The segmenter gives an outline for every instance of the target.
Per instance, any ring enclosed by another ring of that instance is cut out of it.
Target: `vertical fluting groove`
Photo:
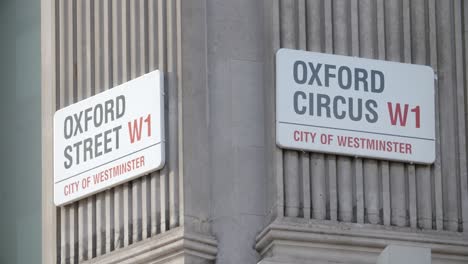
[[[432,191],[431,174],[431,170],[430,166],[416,166],[416,177],[417,195],[416,199],[417,201],[417,216],[418,220],[417,227],[423,229],[432,229]]]
[[[167,1],[165,10],[166,16],[166,73],[165,80],[167,87],[165,95],[167,104],[166,109],[166,136],[167,134],[166,143],[167,154],[168,159],[166,164],[167,168],[166,178],[167,190],[167,212],[166,219],[168,220],[166,228],[169,229],[175,227],[176,223],[175,206],[175,183],[174,160],[174,154],[177,153],[173,151],[175,146],[173,138],[174,128],[174,104],[171,103],[175,90],[171,89],[175,86],[173,78],[175,63],[174,65],[173,50],[174,52],[172,29],[173,31],[173,25],[172,20],[174,16],[172,15],[174,1]]]
[[[426,17],[428,14],[425,8],[426,5],[424,0],[410,1],[411,12],[410,14],[411,32],[411,62],[417,64],[427,64],[428,62],[426,55],[429,49],[427,43],[428,36],[426,32],[427,30],[427,21]],[[417,165],[415,169],[416,201],[416,206],[417,228],[430,229],[432,228],[432,203],[431,194],[432,190],[431,181],[431,170],[430,166],[424,165]]]
[[[111,0],[101,0],[102,4],[102,10],[103,40],[103,76],[104,78],[103,83],[104,89],[110,89],[112,81],[112,47],[111,43],[112,39],[111,6],[112,7]],[[113,250],[114,229],[113,226],[114,219],[113,214],[113,191],[107,189],[104,194],[105,204],[105,245],[104,249],[107,254]]]
[[[91,0],[82,1],[83,15],[83,30],[82,34],[84,42],[83,61],[83,68],[82,68],[84,77],[83,82],[84,88],[86,92],[84,97],[90,97],[95,93],[93,80],[94,76],[94,63],[92,63],[93,49],[93,37],[92,30],[94,21],[92,11],[91,4]],[[93,220],[94,210],[94,203],[92,197],[85,198],[86,205],[86,241],[83,246],[86,253],[85,259],[91,259],[93,256],[93,234],[94,236],[93,228],[94,224]]]
[[[141,35],[140,48],[141,51],[140,56],[140,63],[141,74],[145,74],[149,72],[148,65],[148,53],[149,55],[148,48],[148,17],[149,13],[148,6],[148,0],[140,0],[140,10],[139,14],[140,20],[139,19],[140,27],[140,37]]]
[[[101,3],[102,1],[95,0],[90,4],[94,5],[93,9],[94,23],[94,56],[93,60],[94,68],[94,85],[96,94],[105,90],[102,83],[103,78],[102,67],[103,66],[102,59],[102,54],[103,50],[102,45],[103,41],[102,18],[102,8]],[[104,201],[104,196],[101,192],[95,195],[96,199],[95,212],[96,226],[95,224],[96,234],[96,243],[95,247],[97,256],[104,254],[103,246],[105,242],[105,233],[104,226],[105,222],[104,215],[105,206]]]
[[[269,190],[268,195],[270,202],[268,205],[268,212],[267,219],[272,220],[276,217],[282,217],[284,214],[283,176],[282,165],[282,150],[276,146],[275,114],[275,108],[276,92],[274,88],[275,82],[275,55],[280,46],[280,13],[279,9],[280,1],[276,0],[271,1],[263,0],[264,10],[264,15],[265,37],[266,41],[264,50],[265,62],[264,72],[265,76],[265,82],[263,87],[263,91],[265,98],[265,109],[266,131],[265,141],[267,154],[266,159],[268,164],[266,173],[269,179],[267,187]],[[179,145],[183,138],[180,136]]]
[[[138,13],[140,8],[139,5],[139,1],[130,1],[129,4],[130,32],[130,64],[131,74],[130,79],[134,79],[140,75],[140,55],[139,57],[140,49],[139,42],[141,41],[140,37]],[[131,185],[132,191],[132,214],[131,223],[132,243],[134,243],[141,240],[141,197],[141,178],[133,180]]]
[[[51,23],[55,29],[53,40],[50,47],[54,51],[52,51],[55,56],[55,61],[51,63],[54,66],[48,69],[52,71],[51,75],[56,77],[52,82],[56,81],[53,87],[55,91],[55,106],[53,107],[53,111],[59,110],[62,106],[61,94],[63,93],[63,67],[61,67],[63,59],[63,24],[62,5],[59,0],[55,0],[51,5],[54,11],[55,8],[54,16]],[[56,225],[55,228],[55,242],[56,258],[56,263],[60,264],[63,263],[64,255],[64,241],[63,232],[64,228],[63,207],[54,208]],[[47,28],[44,33],[41,28],[41,46],[42,44],[42,40],[46,40],[45,34],[52,29]],[[47,51],[47,47],[43,45],[41,52],[42,52],[41,56],[44,57]],[[45,7],[41,6],[41,12],[47,12],[49,7]],[[49,259],[47,254],[42,253],[43,261]],[[43,75],[41,77],[43,82],[45,82],[49,79]],[[42,18],[41,27],[46,23],[46,18]],[[44,96],[45,92],[41,92],[41,97],[43,97],[41,101],[46,99]],[[50,131],[53,131],[53,119],[51,122]],[[43,163],[49,155],[43,155]],[[44,238],[47,238],[47,234],[43,234],[43,244],[44,242]],[[48,123],[42,119],[43,126]],[[42,70],[44,71],[44,65],[41,63]],[[53,88],[51,87],[43,87],[41,89]],[[41,107],[47,107],[44,103]],[[51,153],[52,162],[53,164],[53,156]],[[45,147],[41,149],[45,152]],[[46,214],[43,210],[43,216]],[[44,0],[41,4],[45,4]],[[53,178],[51,182],[55,182]],[[43,166],[44,171],[45,166]]]
[[[141,177],[132,181],[132,216],[131,220],[132,232],[132,242],[130,243],[134,243],[141,240],[141,206]]]
[[[120,6],[121,0],[111,0],[112,6],[111,8],[112,16],[112,59],[113,62],[112,67],[112,86],[115,86],[119,84],[119,76],[121,75],[119,69],[119,65],[121,65],[121,58],[120,53],[121,55],[120,38],[120,26],[121,28],[120,22],[118,18],[119,13],[118,11]]]
[[[168,89],[167,93],[168,111],[168,130],[169,132],[166,137],[168,154],[169,178],[169,228],[175,228],[178,224],[178,191],[177,187],[178,183],[177,157],[178,153],[177,138],[177,125],[178,107],[177,100],[178,96],[177,85],[177,52],[176,17],[176,10],[175,1],[169,1],[167,5],[167,52],[167,77]]]
[[[408,200],[409,206],[409,224],[412,228],[416,228],[417,226],[417,201],[416,194],[417,196],[416,190],[417,192],[416,183],[416,173],[415,166],[413,165],[408,165],[407,167],[408,183],[408,189],[407,187],[409,202]]]
[[[87,220],[86,218],[87,227],[86,252],[87,250],[86,259],[90,259],[95,256],[93,248],[94,248],[93,242],[94,240],[93,238],[94,234],[93,230],[93,226],[95,226],[95,222],[93,222],[94,202],[93,196],[87,198],[86,201],[87,206],[86,210],[86,214]]]
[[[166,171],[165,172],[164,169],[160,172],[159,181],[159,188],[160,214],[160,232],[163,233],[167,230],[166,219],[168,205],[167,207],[167,201],[166,194],[167,196],[166,180],[167,176]]]
[[[156,191],[156,185],[157,177],[154,172],[150,174],[150,183],[149,181],[150,187],[150,234],[151,236],[157,234],[157,230],[158,220],[159,219],[158,215],[157,215],[159,202],[157,198]]]
[[[385,15],[384,4],[384,0],[377,0],[377,2],[375,8],[376,12],[377,36],[376,41],[377,39],[377,59],[384,60],[385,60],[385,51],[386,47],[385,38]]]
[[[94,74],[95,64],[93,63],[94,55],[94,6],[91,0],[84,1],[85,21],[85,34],[86,42],[85,40],[86,52],[86,75],[85,84],[87,88],[88,94],[87,96],[90,96],[96,93],[94,82]],[[90,259],[96,256],[96,252],[95,241],[96,241],[95,230],[96,223],[95,219],[95,198],[96,197],[92,196],[87,198],[87,240],[87,258]]]
[[[77,203],[74,203],[69,205],[70,206],[69,211],[70,209],[70,221],[69,225],[70,239],[71,248],[70,251],[70,262],[73,263],[78,263],[78,212],[78,208]]]
[[[159,0],[158,4],[158,60],[159,58],[158,65],[159,69],[164,72],[167,72],[166,61],[166,24],[166,0]],[[167,220],[169,216],[167,211],[169,210],[168,187],[168,166],[164,166],[164,168],[160,171],[159,180],[159,184],[160,190],[159,194],[160,198],[160,211],[161,209],[160,218],[160,228],[161,234],[167,230],[168,226]],[[168,80],[164,80],[166,86]],[[167,132],[167,126],[166,129]]]
[[[180,76],[182,76],[182,42],[181,19],[181,0],[176,0],[176,19],[177,53],[177,94],[178,94],[177,101],[177,108],[178,112],[177,117],[177,141],[178,145],[177,149],[178,153],[178,163],[176,164],[178,171],[178,185],[179,219],[179,226],[183,226],[184,222],[184,174],[183,145],[183,125],[182,92],[182,82]]]
[[[152,194],[152,217],[154,217],[154,221],[152,218],[152,233],[153,235],[161,233],[161,206],[160,195],[161,191],[160,187],[159,172],[153,172],[151,178],[151,184],[154,191]]]
[[[112,16],[112,84],[113,88],[120,83],[122,76],[121,72],[122,66],[122,59],[121,36],[122,26],[119,19],[120,11],[122,0],[110,0],[112,4],[111,8]],[[114,188],[114,234],[113,248],[116,249],[123,247],[123,212],[122,208],[123,204],[123,188],[121,185]]]
[[[285,216],[285,200],[284,185],[285,181],[283,175],[283,150],[279,148],[275,145],[274,150],[273,163],[274,161],[274,173],[276,184],[276,213],[277,217],[281,217]],[[280,0],[275,0],[273,7],[273,19],[272,23],[275,30],[273,30],[272,43],[272,53],[276,55],[276,51],[281,48],[281,4]],[[272,93],[273,97],[271,101],[273,106],[272,112],[274,113],[271,122],[274,122],[276,113],[275,108],[276,93],[275,88]],[[274,77],[272,81],[276,85],[276,80]],[[275,64],[273,64],[272,70],[275,71]],[[274,137],[276,137],[276,131],[274,131]]]
[[[140,14],[143,15],[143,19],[140,19],[141,31],[141,35],[143,36],[143,40],[141,44],[141,49],[145,52],[142,52],[141,66],[144,73],[148,73],[150,71],[149,64],[149,50],[151,49],[149,45],[149,16],[155,15],[147,8],[149,7],[148,0],[141,0],[140,5],[142,6]],[[143,228],[142,232],[143,234],[142,238],[145,239],[151,237],[151,185],[150,186],[151,178],[151,173],[150,175],[146,175],[142,181],[142,224]]]
[[[457,199],[458,195],[457,180],[458,169],[453,169],[458,167],[457,160],[457,134],[456,127],[458,126],[456,116],[457,118],[456,99],[456,78],[454,52],[453,7],[453,1],[436,1],[437,29],[437,52],[439,64],[438,78],[441,89],[438,89],[440,102],[441,147],[442,157],[442,169],[443,181],[442,188],[443,211],[444,215],[443,220],[443,228],[447,230],[454,231],[458,230],[458,203]]]
[[[377,21],[376,6],[376,2],[372,0],[359,0],[359,14],[358,18],[359,22],[359,56],[366,58],[375,59],[377,52],[376,44],[377,34]]]
[[[380,164],[381,185],[382,187],[381,191],[382,193],[383,220],[383,224],[387,226],[391,225],[391,218],[392,214],[391,207],[391,199],[390,186],[389,163],[386,161],[381,161]]]
[[[111,249],[112,242],[111,240],[113,236],[112,221],[112,212],[113,214],[112,208],[112,204],[111,197],[112,199],[112,194],[111,190],[106,190],[104,194],[105,196],[105,245],[104,249],[106,253],[107,253],[111,252],[112,248]]]
[[[66,261],[68,257],[68,248],[66,227],[68,219],[67,212],[66,208],[63,205],[60,210],[60,225],[61,223],[60,231],[61,239],[60,237],[61,247],[60,254],[61,260],[60,258],[60,263],[66,263]]]
[[[142,200],[141,209],[141,218],[142,216],[141,222],[142,228],[141,232],[142,234],[141,238],[144,239],[148,238],[150,235],[149,236],[150,227],[148,226],[150,222],[149,216],[150,208],[150,204],[149,197],[150,193],[149,188],[150,187],[149,183],[150,175],[146,175],[142,177],[141,202]]]
[[[409,219],[409,225],[414,228],[417,227],[417,218],[416,187],[416,179],[415,164],[407,164],[406,166],[407,184],[406,189],[407,205],[407,212]],[[412,63],[412,55],[411,36],[412,32],[411,17],[411,8],[409,0],[403,0],[402,4],[403,30],[403,62],[408,63]]]
[[[359,223],[364,223],[364,212],[363,189],[363,163],[362,158],[356,157],[350,160],[353,167],[352,180],[352,209],[352,221]],[[360,57],[359,48],[360,44],[359,39],[359,15],[358,0],[351,0],[349,10],[350,16],[348,25],[348,29],[350,36],[350,45],[349,52],[351,56]]]
[[[102,13],[103,39],[103,52],[102,50],[103,58],[103,83],[104,89],[108,89],[112,88],[112,55],[113,49],[111,44],[112,42],[112,25],[111,18],[112,20],[111,14],[112,0],[101,0],[102,9]]]
[[[402,52],[403,40],[403,26],[402,19],[403,15],[402,4],[400,0],[392,0],[388,1],[385,1],[385,20],[384,18],[386,29],[386,60],[401,62],[402,60],[404,52]],[[407,226],[406,189],[406,181],[405,168],[403,164],[395,162],[390,162],[390,187],[391,209],[391,221],[392,225],[401,226]]]
[[[455,91],[457,110],[456,108],[457,116],[457,121],[458,125],[457,130],[457,134],[458,160],[457,158],[458,165],[457,180],[455,185],[459,187],[456,199],[458,201],[457,205],[458,225],[458,231],[463,231],[463,212],[462,208],[463,204],[463,196],[462,179],[467,177],[466,154],[466,129],[465,114],[466,116],[465,107],[465,96],[464,77],[465,73],[463,63],[463,45],[462,38],[463,34],[462,27],[462,17],[461,12],[463,12],[462,6],[460,0],[454,0],[453,6],[454,18],[454,43],[455,47],[454,49],[456,81],[456,93]]]
[[[121,48],[122,56],[122,82],[126,82],[129,81],[131,74],[131,70],[130,66],[131,60],[130,55],[130,33],[129,35],[130,27],[130,19],[129,15],[130,1],[128,0],[122,0],[121,10],[121,38],[122,44]],[[132,221],[131,223],[132,215],[132,200],[131,188],[130,190],[132,184],[127,182],[128,183],[123,184],[123,221],[124,225],[123,244],[124,247],[130,245],[132,242]]]
[[[88,94],[86,95],[89,96],[94,95],[95,93],[94,79],[95,75],[94,73],[95,65],[93,62],[94,52],[94,7],[92,4],[91,0],[85,0],[85,5],[84,9],[86,14],[85,15],[85,22],[86,50],[86,81],[85,79]]]
[[[128,246],[132,243],[131,238],[132,234],[131,223],[131,194],[130,189],[131,187],[129,182],[123,184],[123,224],[124,222],[123,245],[124,247]]]
[[[91,4],[94,4],[93,8],[94,26],[94,59],[93,64],[95,65],[94,72],[95,76],[94,81],[94,85],[96,92],[96,94],[101,92],[105,90],[102,83],[104,79],[102,75],[103,75],[103,65],[102,61],[103,51],[103,39],[104,41],[102,22],[102,4],[101,6],[102,1],[98,0],[94,0]]]
[[[337,181],[338,203],[338,220],[346,222],[351,222],[353,219],[353,177],[351,159],[350,157],[338,156],[336,165],[337,167]],[[332,2],[333,12],[333,44],[335,54],[346,55],[350,55],[350,48],[351,32],[349,31],[350,17],[350,1],[344,0],[335,0]]]
[[[325,172],[326,172],[324,156],[323,154],[312,153],[310,159],[310,164],[312,192],[312,216],[314,219],[325,220],[327,216],[327,191],[326,176]]]
[[[351,0],[350,5],[349,11],[350,13],[350,19],[349,28],[351,36],[350,41],[351,39],[351,44],[350,55],[358,57],[359,55],[360,57],[360,53],[359,46],[360,48],[359,31],[360,31],[359,24],[359,18],[360,12],[358,4],[358,0]]]
[[[122,211],[123,203],[123,187],[121,186],[117,186],[114,190],[114,233],[115,231],[114,238],[114,249],[117,249],[123,247],[124,226],[123,215],[123,209]]]
[[[298,171],[299,167],[298,156],[298,152],[290,150],[286,150],[283,157],[284,161],[285,193],[285,216],[298,217],[300,213],[300,194],[299,190],[300,182]],[[297,2],[294,0],[281,0],[281,47],[294,49],[298,48],[298,37],[297,14]]]
[[[84,48],[86,45],[85,40],[86,40],[85,36],[84,1],[77,4],[76,13],[77,11],[77,54],[77,93],[78,97],[77,100],[79,101],[86,97],[86,91],[85,80],[86,76],[85,65],[86,49]],[[79,228],[78,241],[78,261],[81,262],[87,258],[87,238],[86,211],[87,207],[86,200],[80,200],[78,207],[78,224]]]
[[[359,41],[360,55],[361,57],[375,59],[377,52],[377,41],[376,43],[377,35],[377,25],[376,2],[371,0],[361,0],[359,3]],[[378,164],[376,160],[364,159],[363,162],[363,191],[364,199],[363,197],[365,215],[364,216],[364,221],[373,224],[377,224],[381,223],[380,216],[380,208],[379,181]]]
[[[434,202],[433,215],[435,215],[435,227],[438,231],[443,229],[443,213],[442,190],[441,149],[441,133],[440,110],[439,87],[439,82],[437,77],[435,83],[436,90],[435,95],[436,102],[435,106],[436,120],[436,142],[436,159],[433,168],[433,179],[432,185],[434,189],[433,200]],[[428,0],[428,4],[429,32],[429,44],[430,42],[429,60],[438,77],[439,70],[439,66],[437,50],[438,48],[437,38],[438,34],[437,29],[436,2],[435,0]]]
[[[354,166],[354,194],[354,200],[353,204],[355,204],[355,217],[353,217],[357,223],[364,223],[365,218],[364,207],[364,187],[363,164],[363,160],[360,158],[354,158],[352,162]],[[350,11],[350,19],[349,28],[351,35],[351,44],[350,55],[358,57],[360,54],[360,32],[359,21],[360,11],[358,3],[358,0],[352,0],[350,3],[349,13]]]
[[[318,153],[310,153],[310,179],[311,205],[312,209],[311,210],[312,218],[322,220],[326,219],[327,213],[327,191],[325,167],[325,155]],[[307,21],[306,31],[307,29],[307,50],[318,52],[323,52],[322,37],[324,34],[323,14],[324,12],[323,1],[319,0],[307,0],[306,5],[307,13],[306,17]]]
[[[284,162],[285,188],[285,215],[291,217],[298,217],[300,212],[299,207],[300,201],[299,184],[299,179],[298,170],[299,166],[298,157],[298,153],[294,151],[285,152],[284,158]]]
[[[310,160],[309,153],[301,153],[301,161],[300,159],[301,165],[302,183],[302,192],[303,214],[304,218],[309,219],[311,218],[311,195],[310,174]]]
[[[307,48],[307,39],[306,26],[307,28],[306,19],[306,14],[307,10],[306,9],[305,0],[297,0],[296,10],[297,16],[297,24],[298,30],[297,28],[298,33],[297,35],[298,49],[302,50],[306,50]]]
[[[158,50],[155,48],[158,47],[158,15],[159,17],[158,10],[158,5],[157,0],[148,0],[148,9],[151,14],[148,18],[148,34],[149,56],[149,64],[150,70],[153,70],[159,68],[158,65],[159,60],[158,59]]]
[[[323,17],[324,35],[323,33],[324,41],[324,46],[323,51],[326,53],[332,53],[334,52],[333,47],[333,30],[334,32],[333,23],[333,16],[332,1],[325,0],[321,0],[323,1],[323,13],[324,13]]]
[[[66,75],[66,100],[65,105],[67,106],[71,104],[75,101],[76,86],[75,85],[75,35],[75,22],[74,20],[76,1],[68,1],[66,12],[67,18],[66,34],[67,38],[67,60],[65,63],[68,65]],[[67,227],[68,237],[69,251],[67,259],[70,263],[76,263],[78,255],[77,252],[77,231],[78,227],[76,222],[77,216],[76,204],[74,203],[66,206],[68,213],[68,220]]]
[[[68,48],[69,57],[68,80],[68,87],[69,92],[67,106],[77,101],[77,90],[76,75],[77,71],[76,66],[76,58],[77,54],[76,47],[76,7],[77,5],[76,0],[72,0],[69,4],[67,11],[69,22],[67,29],[68,39],[69,37]]]
[[[131,72],[130,79],[135,79],[138,75],[139,67],[138,69],[139,59],[138,52],[139,52],[137,43],[139,43],[139,26],[137,22],[138,18],[137,13],[139,9],[139,1],[134,0],[129,2],[129,6],[130,28],[129,33],[130,43],[130,58]]]
[[[406,197],[406,176],[404,164],[396,163],[391,162],[390,165],[390,187],[391,209],[391,224],[397,226],[402,227],[407,225],[407,211],[406,204],[407,206]]]
[[[355,189],[356,213],[355,221],[358,223],[363,224],[365,220],[364,205],[364,192],[363,194],[364,186],[363,165],[363,160],[360,158],[355,158],[354,161],[355,183],[354,187]]]
[[[326,165],[326,175],[328,175],[328,178],[326,178],[326,182],[328,182],[327,191],[329,195],[328,200],[328,207],[327,218],[336,221],[338,218],[338,204],[336,163],[336,155],[325,155]],[[332,5],[332,1],[323,1],[323,9],[324,41],[324,46],[322,50],[327,53],[334,53],[334,47],[333,43],[334,39],[333,10]]]
[[[463,66],[464,68],[464,86],[468,88],[468,73],[467,75],[468,67],[468,5],[467,1],[463,1],[461,11],[462,9],[462,35],[462,39],[464,54],[463,58],[464,60]],[[461,182],[460,186],[461,190],[461,195],[462,217],[462,224],[463,232],[468,233],[468,173],[464,173],[466,174],[461,174]],[[467,99],[468,97],[465,93],[465,112],[468,112],[468,103]],[[466,159],[459,162],[463,163],[467,163]],[[468,136],[468,132],[465,138],[465,145]],[[468,120],[465,117],[465,125]],[[466,152],[466,145],[465,150]]]
[[[122,56],[122,82],[128,82],[131,78],[131,67],[130,69],[131,57],[130,59],[131,53],[129,52],[130,46],[130,11],[129,13],[130,5],[130,0],[121,0],[121,15],[120,19],[121,25],[121,38],[122,44],[121,48]]]
[[[150,70],[158,69],[158,50],[155,48],[158,47],[158,6],[156,0],[149,0],[148,5],[148,9],[151,14],[148,18],[148,34],[149,56],[149,66]],[[151,209],[150,213],[151,223],[151,235],[154,235],[158,233],[158,228],[160,219],[160,215],[158,214],[160,206],[159,196],[159,192],[156,186],[159,181],[159,172],[154,172],[150,174],[150,200],[151,198],[150,205]]]
[[[148,4],[146,0],[140,0],[139,18],[140,38],[140,76],[148,72],[148,25]],[[149,217],[150,207],[149,193],[150,195],[149,185],[150,175],[145,175],[141,180],[141,227],[142,225],[141,234],[142,232],[141,238],[145,239],[149,237],[149,226],[150,221]]]
[[[366,222],[373,224],[381,224],[382,222],[380,214],[381,202],[379,183],[379,175],[378,162],[374,160],[364,160],[364,185],[365,207],[367,218]]]
[[[307,36],[307,50],[311,51],[320,52],[322,51],[322,42],[320,37],[317,36],[323,36],[323,18],[322,20],[323,14],[323,2],[319,0],[307,0],[306,5],[307,13],[306,17],[307,21],[306,20],[307,26],[306,24]]]
[[[336,156],[332,155],[326,155],[326,169],[327,175],[329,175],[328,181],[329,195],[329,208],[328,219],[333,221],[337,221],[338,219],[338,212],[337,181],[337,177]]]
[[[59,1],[59,41],[59,62],[60,60],[59,69],[59,80],[60,80],[58,92],[59,98],[59,109],[64,107],[65,103],[66,71],[67,67],[66,63],[66,41],[67,39],[65,34],[66,30],[66,14],[67,6],[68,2],[64,1]],[[68,247],[66,227],[66,224],[68,220],[68,212],[63,205],[60,209],[60,222],[56,224],[60,224],[60,263],[66,263],[68,251],[67,249]]]
[[[402,49],[403,55],[403,62],[407,63],[411,63],[412,61],[411,35],[411,28],[412,30],[411,19],[410,5],[409,1],[411,0],[402,0],[401,9],[402,14],[401,15],[403,19],[402,18],[403,30],[403,42],[402,40],[403,45]]]
[[[305,152],[299,152],[299,165],[300,163],[299,172],[301,181],[299,185],[303,187],[299,191],[300,195],[300,207],[303,218],[309,219],[311,215],[310,201],[310,170],[309,153]],[[298,0],[296,8],[297,8],[298,38],[298,48],[302,50],[307,50],[307,10],[305,0]]]
[[[58,65],[63,65],[63,46],[62,48],[63,43],[64,21],[63,13],[62,11],[63,7],[63,3],[60,2],[60,0],[55,0],[55,7],[56,11],[55,17],[56,23],[55,28],[56,40],[55,38],[56,52],[55,50],[56,56],[55,61],[57,66],[56,67],[56,75],[55,82],[56,80],[55,107],[54,111],[61,108],[61,101],[63,90],[62,86],[63,80],[63,73],[64,69]],[[60,232],[56,235],[60,236]]]
[[[86,31],[85,24],[85,2],[83,1],[78,3],[77,4],[76,12],[77,14],[77,36],[76,34],[77,43],[76,41],[77,49],[77,101],[83,100],[86,96],[86,88],[85,81],[86,77],[85,64],[86,51],[85,47],[86,45],[85,40],[86,42],[85,29]]]
[[[60,208],[56,210],[56,225],[57,223],[56,232],[56,256],[56,263],[59,264],[63,263],[63,256],[62,245],[63,241],[62,232],[62,225],[64,221],[62,220],[61,215],[62,208]]]
[[[94,197],[96,198],[95,203],[96,203],[95,208],[95,220],[96,218],[95,226],[95,230],[96,242],[95,247],[96,251],[96,255],[99,256],[103,254],[103,241],[104,243],[103,228],[104,218],[102,214],[102,212],[104,209],[103,198],[101,193],[99,193]]]

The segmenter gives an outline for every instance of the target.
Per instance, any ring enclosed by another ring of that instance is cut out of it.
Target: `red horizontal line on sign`
[[[278,121],[279,123],[284,124],[296,125],[312,127],[329,129],[346,131],[355,132],[359,132],[363,133],[372,134],[382,135],[398,137],[405,138],[417,139],[431,141],[435,141],[435,139],[418,137],[408,136],[394,134],[390,134],[384,133],[374,132],[358,130],[347,129],[330,127],[322,126],[311,125],[307,124],[295,123],[290,122]]]
[[[149,148],[157,145],[161,143],[162,142],[157,142],[159,143],[156,143],[141,149],[128,154],[122,156],[113,160],[107,162],[96,166],[87,170],[81,172],[68,177],[59,181],[54,182],[54,184],[56,184],[67,180],[71,178],[73,178],[87,172],[102,166],[106,165],[110,163],[126,157],[142,151]]]

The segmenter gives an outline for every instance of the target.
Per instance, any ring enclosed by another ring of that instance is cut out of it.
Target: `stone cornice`
[[[416,229],[366,224],[342,223],[340,222],[290,218],[281,218],[276,220],[268,226],[257,236],[256,249],[261,255],[265,255],[275,243],[305,244],[310,243],[357,248],[359,247],[374,248],[380,250],[390,244],[396,244],[412,246],[427,247],[431,248],[433,254],[451,255],[463,258],[468,260],[468,234],[462,233],[443,231],[425,231]]]
[[[183,227],[179,227],[148,239],[136,243],[125,248],[119,249],[110,253],[83,263],[90,264],[122,264],[126,263],[130,264],[147,263],[165,263],[177,258],[194,257],[204,259],[207,261],[212,261],[216,258],[217,250],[217,243],[214,238],[206,235],[186,232]]]

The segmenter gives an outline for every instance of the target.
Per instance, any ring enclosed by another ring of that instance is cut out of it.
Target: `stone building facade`
[[[463,0],[81,0],[42,0],[42,61],[43,225],[43,263],[364,263],[377,263],[379,256],[388,245],[430,249],[432,263],[468,263],[468,183],[466,143],[468,68],[468,1]],[[275,143],[275,54],[280,47],[432,66],[436,73],[436,162],[430,166],[279,149]],[[166,164],[163,169],[63,207],[54,207],[53,200],[52,120],[56,110],[156,69],[165,73],[166,101]]]

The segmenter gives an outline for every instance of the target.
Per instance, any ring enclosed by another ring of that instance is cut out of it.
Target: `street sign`
[[[276,56],[276,136],[277,144],[284,148],[373,158],[429,164],[435,161],[435,109],[434,70],[426,66],[303,51],[286,49],[280,49]]]
[[[157,70],[108,90],[59,110],[54,114],[54,201],[57,206],[66,204],[138,177],[163,167],[165,161],[164,152],[164,113],[163,76],[161,72]]]

